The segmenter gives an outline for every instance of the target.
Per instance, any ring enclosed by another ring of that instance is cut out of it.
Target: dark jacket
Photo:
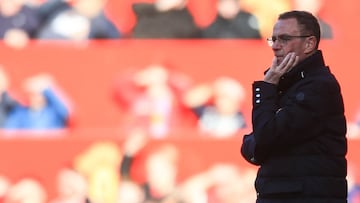
[[[40,23],[40,19],[38,15],[37,10],[31,7],[24,5],[26,6],[22,6],[20,10],[15,15],[11,16],[4,16],[4,15],[0,13],[0,37],[2,40],[5,36],[6,32],[12,29],[19,29],[25,32],[30,38],[34,38],[36,33],[37,29],[39,29]]]
[[[7,120],[9,115],[19,104],[16,100],[11,97],[7,91],[5,91],[0,94],[0,128],[4,128],[4,125],[6,121]]]
[[[135,14],[137,19],[136,24],[134,28],[132,37],[137,38],[197,38],[201,36],[200,30],[195,23],[193,17],[187,8],[177,10],[175,9],[163,12],[159,11],[155,8],[154,4],[142,3],[137,3],[133,5],[133,10]]]
[[[347,162],[345,157],[347,152],[346,127],[346,122],[344,114],[344,106],[339,84],[328,68],[324,64],[321,50],[317,52],[300,63],[282,77],[278,86],[261,81],[253,82],[253,133],[244,136],[241,152],[245,159],[251,163],[260,166],[255,183],[259,203],[280,202],[292,203],[293,202],[320,203],[324,202],[345,203],[347,196]]]
[[[261,37],[259,30],[258,20],[257,20],[256,16],[244,11],[240,11],[235,18],[231,19],[226,19],[218,14],[215,20],[206,28],[202,32],[202,37],[207,38],[245,38],[260,39]]]
[[[66,14],[70,15],[81,16],[71,5],[63,1],[57,0],[48,0],[46,3],[42,4],[38,10],[39,15],[42,20],[42,25],[37,34],[36,38],[43,39],[69,39],[68,34],[59,33],[52,25],[57,18],[62,15]],[[117,39],[121,37],[121,33],[116,27],[114,23],[106,16],[104,11],[102,11],[92,18],[89,18],[90,28],[87,38],[90,39]],[[64,26],[69,26],[68,24]]]

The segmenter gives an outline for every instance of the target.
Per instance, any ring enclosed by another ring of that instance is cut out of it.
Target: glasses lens
[[[267,38],[267,42],[270,47],[272,47],[272,46],[274,43],[276,39],[273,39],[276,37],[271,37],[273,38]]]

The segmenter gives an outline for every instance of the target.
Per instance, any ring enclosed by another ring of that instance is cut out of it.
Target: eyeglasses
[[[283,34],[285,35],[273,36],[272,37],[267,39],[268,44],[271,48],[272,47],[274,43],[278,40],[278,42],[282,45],[284,45],[289,41],[296,38],[304,38],[312,36],[313,35],[305,35],[295,36],[289,35]]]

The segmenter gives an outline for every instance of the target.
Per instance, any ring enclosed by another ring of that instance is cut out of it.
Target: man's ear
[[[304,53],[306,54],[310,53],[314,51],[316,47],[316,43],[317,41],[315,37],[313,36],[312,36],[308,38],[307,37],[306,41]]]

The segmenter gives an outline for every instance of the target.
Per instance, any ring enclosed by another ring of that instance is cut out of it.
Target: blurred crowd
[[[14,181],[9,180],[6,176],[0,176],[0,202],[9,203],[229,203],[242,202],[249,203],[254,202],[256,196],[253,192],[253,183],[256,173],[253,169],[241,168],[233,163],[216,163],[194,174],[179,178],[179,164],[182,157],[175,145],[166,142],[153,146],[148,146],[148,138],[143,131],[134,130],[121,146],[116,143],[107,141],[96,142],[85,149],[75,157],[70,165],[59,169],[55,178],[56,189],[55,194],[50,197],[41,180],[31,176],[27,176]],[[143,172],[140,178],[132,173],[134,169]],[[137,163],[140,159],[141,167]]]
[[[307,10],[317,15],[321,12],[325,0],[274,0],[270,1],[264,0],[259,1],[249,0],[215,0],[216,15],[208,25],[199,25],[194,16],[198,15],[187,6],[191,0],[164,0],[142,1],[132,0],[131,13],[135,18],[135,22],[129,30],[123,30],[118,25],[119,19],[109,17],[107,10],[108,0],[0,0],[0,36],[8,46],[19,48],[24,47],[31,39],[48,40],[64,40],[81,41],[91,39],[112,39],[135,38],[236,38],[256,39],[270,37],[273,23],[280,12],[291,9]],[[332,27],[319,17],[324,38],[332,38]],[[124,21],[128,19],[120,19]]]
[[[190,76],[178,71],[177,69],[168,64],[162,63],[153,63],[143,67],[134,69],[121,74],[115,79],[113,91],[113,96],[114,100],[121,110],[124,117],[125,118],[121,125],[129,131],[135,128],[143,129],[153,138],[157,139],[166,137],[173,132],[182,128],[198,129],[198,132],[206,137],[225,138],[234,136],[242,130],[248,128],[247,119],[244,115],[245,89],[239,80],[233,77],[227,76],[218,76],[213,80],[202,82],[194,82]]]
[[[214,0],[216,14],[211,22],[207,25],[200,25],[195,19],[196,13],[188,7],[192,0],[151,0],[147,1],[125,0],[131,2],[131,11],[135,17],[135,22],[130,31],[121,30],[116,23],[118,19],[109,17],[107,10],[108,0],[0,0],[0,36],[5,44],[15,48],[21,48],[33,41],[57,40],[82,41],[91,39],[158,38],[174,38],[178,39],[191,38],[206,38],[227,39],[231,38],[254,39],[266,38],[271,35],[271,27],[280,12],[290,9],[308,10],[316,15],[321,13],[326,0]],[[113,90],[114,100],[126,117],[123,124],[127,129],[138,128],[145,128],[153,138],[162,138],[168,136],[170,129],[186,126],[197,126],[201,134],[208,134],[215,137],[229,137],[248,127],[249,121],[244,112],[245,91],[241,83],[234,76],[220,75],[212,81],[205,81],[197,85],[191,77],[174,69],[168,64],[159,63],[146,66],[123,74],[116,78]],[[0,67],[0,128],[7,131],[22,130],[56,130],[69,128],[73,117],[69,100],[51,75],[47,73],[41,73],[25,80],[21,90],[11,91],[10,79],[5,70],[12,67]],[[332,38],[332,27],[319,17],[322,29],[323,38]]]
[[[112,97],[103,99],[113,100],[119,109],[122,117],[121,128],[127,132],[137,128],[144,130],[154,139],[166,138],[173,132],[179,129],[188,127],[193,129],[197,128],[200,134],[209,137],[226,138],[236,135],[239,131],[248,127],[243,111],[243,104],[245,100],[245,89],[237,79],[227,76],[219,76],[213,80],[200,83],[195,83],[190,76],[180,72],[166,64],[158,63],[153,63],[143,67],[131,69],[125,72],[121,72],[118,76],[113,78]],[[25,79],[18,88],[12,87],[9,76],[6,71],[6,67],[0,67],[0,127],[2,135],[13,137],[20,135],[38,135],[42,133],[50,135],[71,128],[77,128],[71,124],[74,117],[72,100],[49,73],[40,73]]]
[[[135,128],[120,145],[111,141],[98,141],[90,145],[75,156],[70,164],[58,169],[54,182],[55,193],[50,196],[41,179],[31,176],[25,176],[15,180],[10,180],[5,175],[0,175],[0,202],[9,203],[240,203],[255,203],[256,197],[253,182],[256,176],[256,168],[242,167],[232,162],[216,162],[194,173],[181,177],[180,167],[188,157],[183,157],[176,145],[169,142],[162,142],[155,145],[149,145],[149,136],[143,131]],[[348,181],[349,185],[349,203],[360,203],[360,185],[355,182],[356,176],[350,163],[349,165]]]

